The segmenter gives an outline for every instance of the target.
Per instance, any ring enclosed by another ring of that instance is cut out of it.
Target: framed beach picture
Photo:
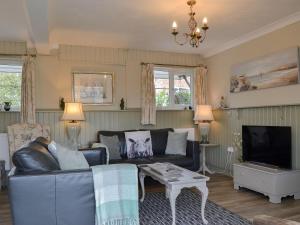
[[[297,84],[299,83],[299,48],[295,47],[273,54],[266,56],[250,61],[233,66],[232,73],[230,81],[230,92],[233,93],[243,92],[253,90],[257,90]]]
[[[114,73],[109,72],[91,73],[73,72],[73,97],[75,102],[80,102],[84,104],[92,104],[109,105],[113,104]]]

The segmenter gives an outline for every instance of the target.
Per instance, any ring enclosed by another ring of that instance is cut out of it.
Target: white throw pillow
[[[187,141],[188,132],[178,132],[180,133],[174,132],[168,132],[168,138],[166,150],[165,154],[173,154],[186,155],[186,151]]]
[[[64,170],[84,169],[88,169],[89,165],[82,152],[76,150],[72,150],[66,147],[56,143],[53,140],[48,146],[48,148],[52,155],[56,158],[59,163],[61,169]]]
[[[140,158],[153,156],[152,145],[150,131],[137,131],[133,132],[125,132],[126,145],[127,149],[127,157],[130,158]]]

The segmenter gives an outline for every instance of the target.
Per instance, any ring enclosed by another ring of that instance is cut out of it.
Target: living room
[[[300,2],[296,0],[248,0],[244,1],[228,0],[168,1],[87,1],[71,0],[56,1],[11,0],[2,3],[0,10],[0,72],[1,80],[0,143],[1,181],[0,204],[0,225],[63,225],[95,224],[95,213],[102,214],[101,207],[94,209],[97,202],[93,189],[103,191],[93,180],[94,168],[123,168],[118,176],[124,172],[127,164],[133,165],[137,176],[132,181],[134,186],[128,194],[140,198],[131,209],[137,219],[130,222],[107,222],[102,224],[210,224],[300,224],[300,148],[299,143],[300,125],[299,68]],[[150,152],[129,154],[142,144],[133,143],[133,132],[143,136],[143,149],[150,139],[152,146]],[[54,158],[50,143],[56,143],[58,148],[76,147],[68,157]],[[87,165],[71,169],[62,169],[78,156],[77,151],[86,157],[82,159]],[[37,151],[47,155],[51,165],[42,166],[40,158],[34,158]],[[160,179],[165,175],[153,172],[163,170],[167,164],[167,170],[175,171],[171,179]],[[30,136],[24,123],[32,130],[35,124],[42,133]],[[28,147],[29,142],[43,146],[43,150]],[[111,148],[111,143],[118,140],[116,153]],[[178,169],[186,182],[179,182]],[[188,22],[194,16],[199,26]],[[250,148],[256,139],[260,148]],[[259,134],[268,135],[267,139],[258,139]],[[41,135],[49,140],[34,140]],[[14,133],[17,142],[11,138],[10,132]],[[75,118],[72,112],[72,106],[76,107]],[[33,164],[42,167],[34,171]],[[110,179],[114,180],[116,176],[106,175]]]

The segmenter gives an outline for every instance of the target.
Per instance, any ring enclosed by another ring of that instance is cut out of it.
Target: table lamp
[[[72,145],[77,146],[75,147],[80,147],[80,142],[79,144],[78,139],[81,129],[80,122],[78,121],[84,121],[85,119],[82,108],[82,104],[80,103],[65,103],[65,107],[64,112],[62,118],[62,120],[66,121],[70,121],[66,123],[66,130],[67,136]]]
[[[209,105],[198,105],[196,108],[194,118],[195,121],[198,121],[198,125],[200,133],[201,138],[200,143],[203,144],[207,144],[209,143],[208,139],[210,124],[210,122],[214,120],[212,112],[212,107]]]

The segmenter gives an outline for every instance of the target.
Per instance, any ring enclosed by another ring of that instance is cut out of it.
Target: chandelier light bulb
[[[203,21],[203,25],[206,26],[207,26],[208,22],[208,21],[207,17],[204,17],[202,23]]]
[[[199,27],[197,27],[195,32],[198,34],[200,34],[200,32],[201,32]]]
[[[177,29],[177,25],[176,21],[173,21],[172,25],[172,29],[175,30]]]

